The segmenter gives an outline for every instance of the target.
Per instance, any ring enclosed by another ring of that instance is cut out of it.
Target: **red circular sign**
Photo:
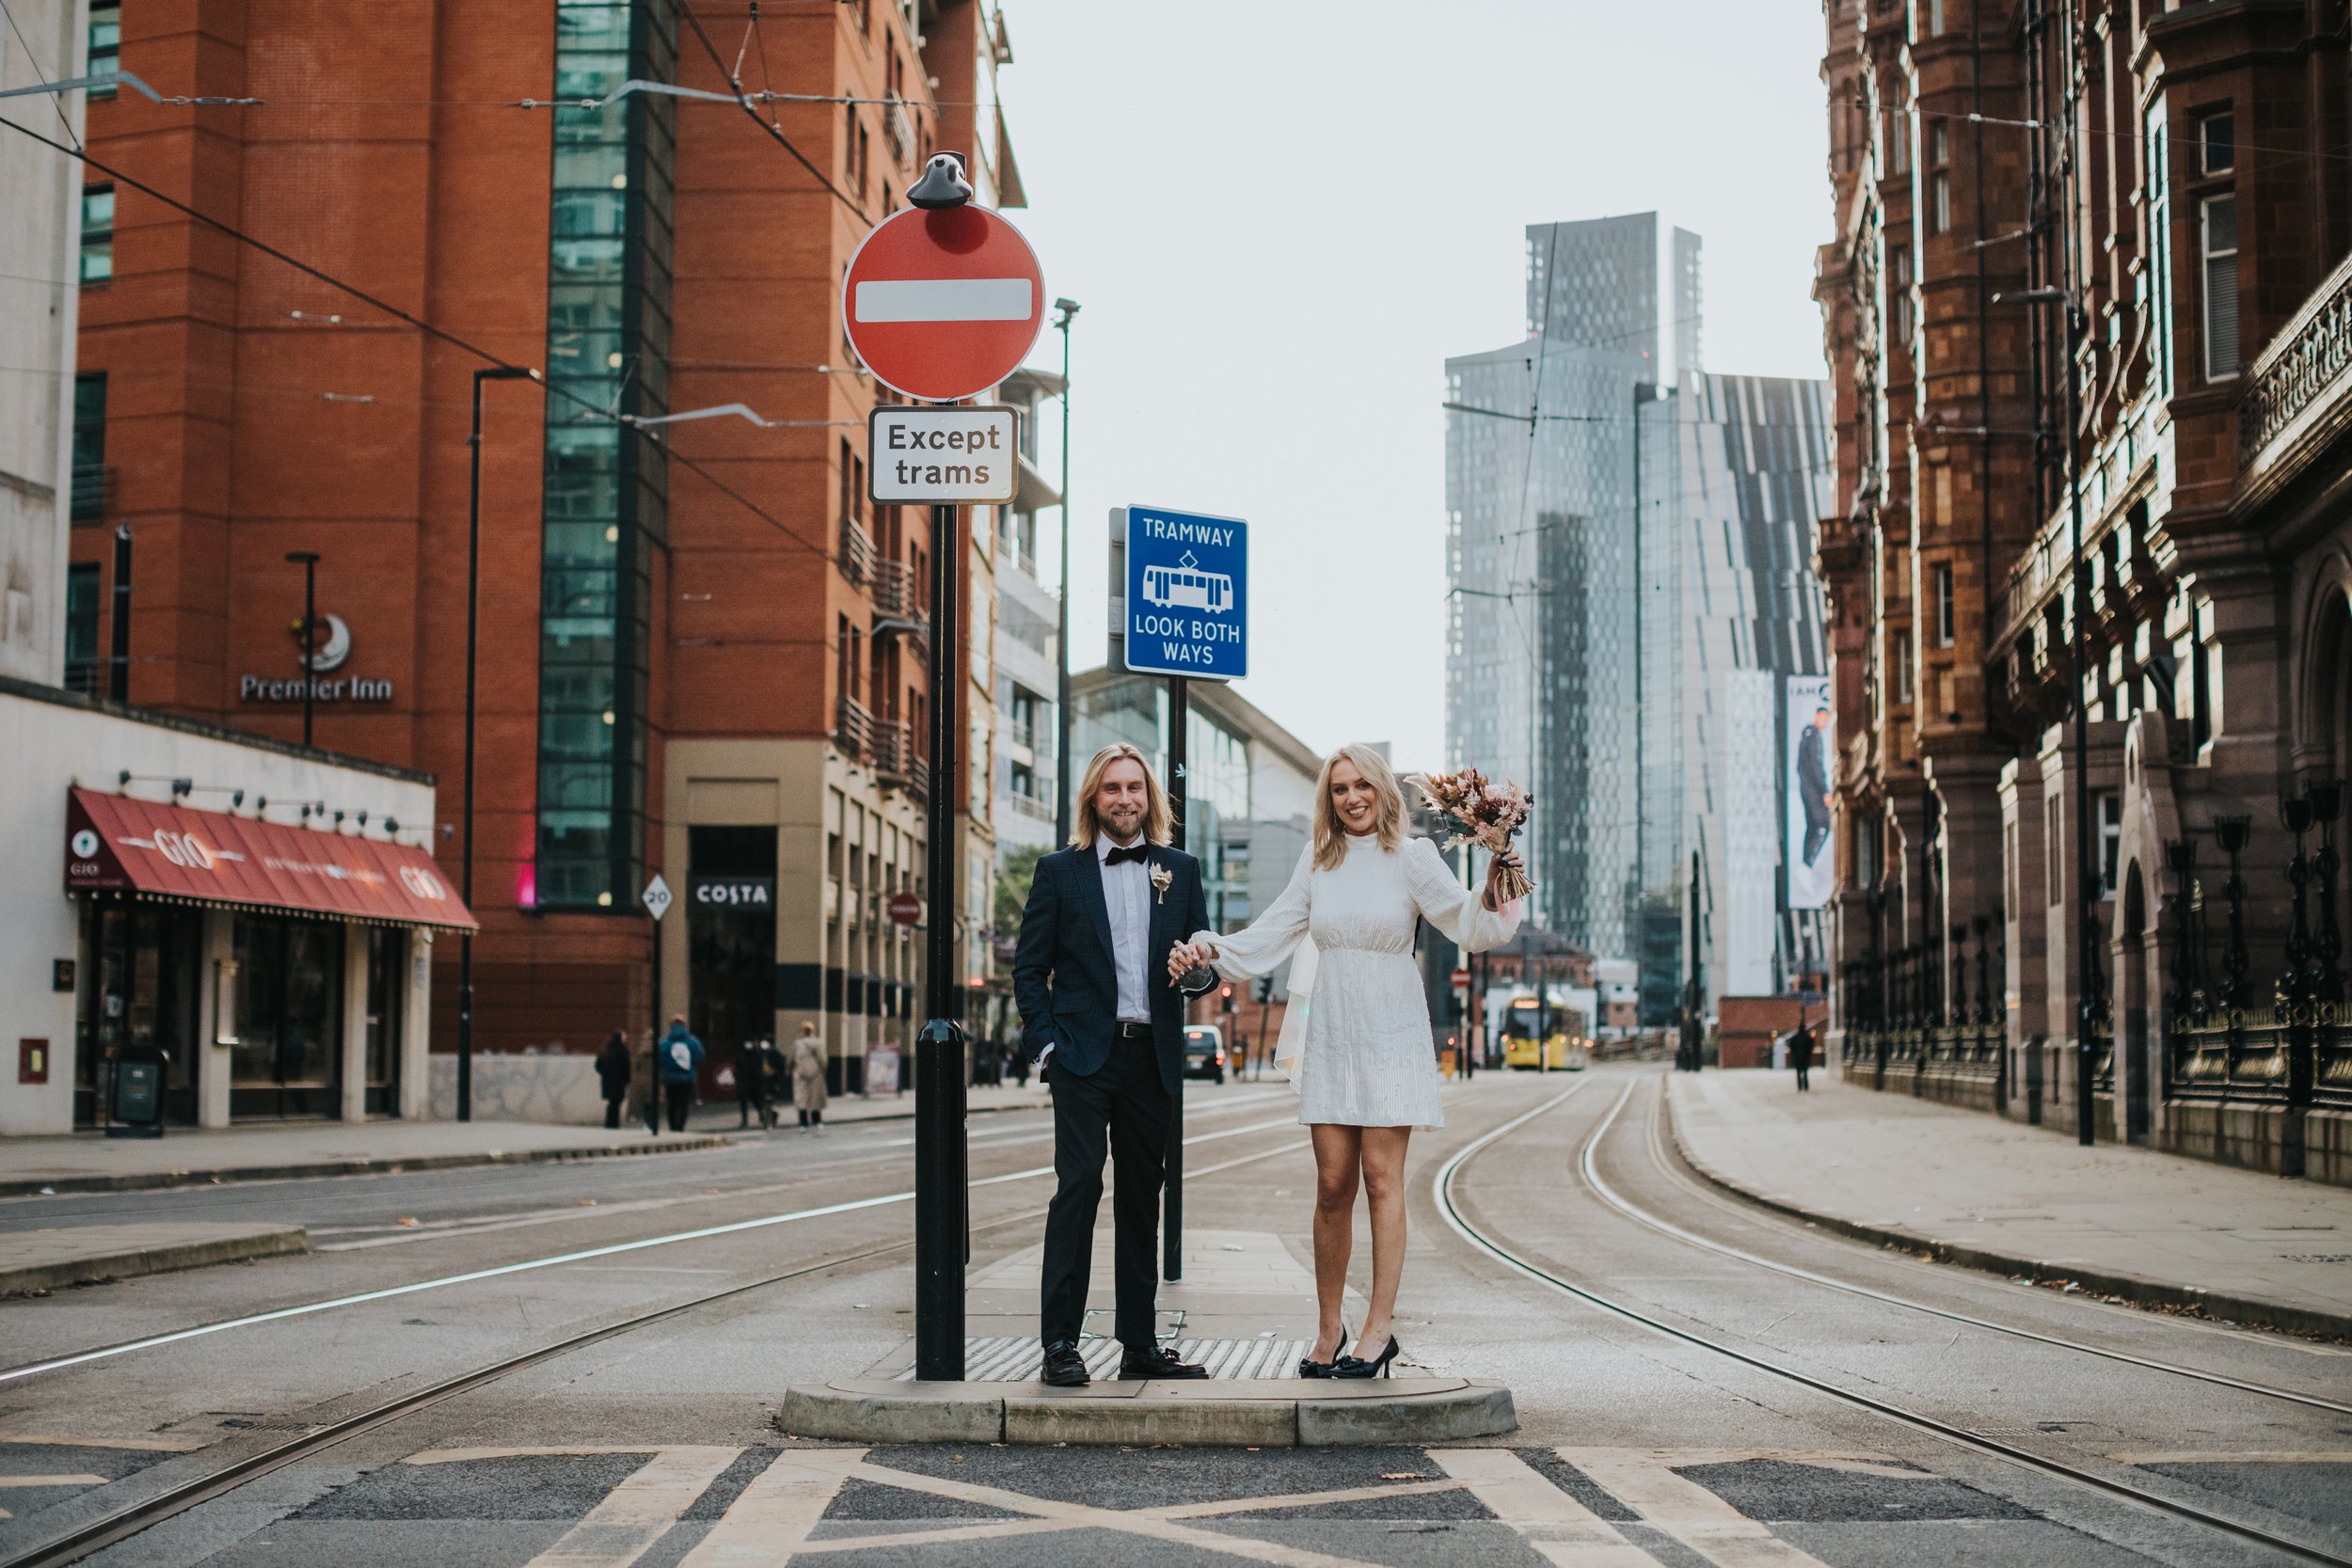
[[[922,900],[914,893],[902,891],[890,897],[887,908],[889,916],[894,922],[902,926],[913,926],[920,921],[923,910]]]
[[[1016,229],[993,211],[967,205],[949,209],[905,209],[872,230],[851,259],[842,291],[843,321],[850,343],[881,382],[904,395],[927,401],[954,402],[989,390],[1021,365],[1043,327],[1044,282],[1034,252]]]

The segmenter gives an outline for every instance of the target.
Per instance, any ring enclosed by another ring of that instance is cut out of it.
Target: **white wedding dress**
[[[1302,856],[1285,890],[1257,922],[1231,935],[1199,932],[1192,940],[1213,950],[1215,968],[1239,982],[1268,974],[1295,953],[1280,1063],[1300,1093],[1300,1123],[1431,1128],[1443,1126],[1439,1077],[1420,970],[1411,953],[1418,914],[1468,952],[1486,951],[1508,940],[1520,925],[1518,902],[1499,912],[1486,909],[1478,895],[1462,887],[1430,839],[1406,839],[1397,851],[1382,850],[1375,835],[1350,835],[1342,863],[1328,870],[1314,867],[1311,846]]]

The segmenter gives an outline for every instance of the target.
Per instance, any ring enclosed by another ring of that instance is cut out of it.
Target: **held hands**
[[[1521,863],[1516,848],[1507,847],[1490,857],[1482,895],[1482,903],[1489,911],[1499,911],[1508,900],[1500,893],[1500,885],[1504,872],[1521,869]]]
[[[1198,965],[1207,963],[1214,956],[1214,949],[1205,943],[1197,944],[1186,942],[1175,944],[1170,950],[1168,965],[1168,976],[1171,984],[1179,982],[1186,972]]]

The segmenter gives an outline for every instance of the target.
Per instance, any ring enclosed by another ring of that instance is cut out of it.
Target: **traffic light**
[[[1273,977],[1269,974],[1258,978],[1254,987],[1255,1000],[1262,1006],[1269,1005],[1272,999],[1273,984]]]
[[[1237,1005],[1233,985],[1226,984],[1221,987],[1220,996],[1222,1012],[1231,1013],[1237,1011]]]

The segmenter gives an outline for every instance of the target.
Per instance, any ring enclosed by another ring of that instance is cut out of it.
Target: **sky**
[[[1442,764],[1445,611],[1442,360],[1522,339],[1525,226],[1650,210],[1704,237],[1704,362],[1716,372],[1821,375],[1820,320],[1809,294],[1814,251],[1831,228],[1820,0],[1193,0],[1168,7],[1113,0],[1001,0],[1015,59],[999,73],[1001,98],[1030,206],[1009,214],[1041,255],[1048,293],[1080,302],[1072,340],[1073,667],[1104,660],[1108,509],[1132,502],[1242,517],[1251,524],[1250,676],[1236,689],[1319,752],[1354,740],[1390,741],[1401,766]],[[1049,327],[1032,361],[1057,369],[1061,343]],[[1044,467],[1059,461],[1049,408]]]

